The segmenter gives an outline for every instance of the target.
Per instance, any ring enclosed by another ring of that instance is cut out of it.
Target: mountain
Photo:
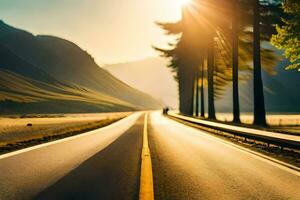
[[[71,42],[57,37],[49,36],[35,36],[30,33],[10,26],[0,21],[0,104],[1,114],[20,113],[34,113],[41,112],[45,113],[62,112],[94,112],[157,109],[161,107],[162,103],[147,94],[137,90],[121,81],[116,78],[107,71],[99,67],[91,56],[75,44]]]
[[[147,93],[150,94],[157,99],[159,99],[166,105],[176,108],[178,107],[178,88],[177,84],[174,80],[173,75],[170,69],[166,67],[168,60],[158,57],[154,58],[148,58],[143,60],[132,62],[122,63],[102,66],[106,69],[119,79],[129,84],[129,85]]]

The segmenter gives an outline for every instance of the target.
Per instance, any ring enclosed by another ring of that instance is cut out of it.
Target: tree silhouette
[[[233,4],[232,9],[236,11],[232,13],[232,72],[233,92],[233,122],[238,123],[240,123],[240,113],[239,94],[239,80],[238,82],[239,74],[239,25],[239,21],[238,19],[240,15],[238,14],[239,8],[239,4],[238,0],[233,0],[232,3]]]
[[[170,49],[166,49],[154,48],[161,52],[163,56],[170,58],[170,63],[169,67],[176,73],[175,77],[179,84],[180,108],[180,112],[187,115],[192,115],[195,110],[197,116],[199,110],[198,106],[199,92],[198,94],[199,75],[201,71],[201,85],[200,89],[201,101],[201,116],[204,117],[204,85],[207,89],[208,95],[208,115],[210,119],[215,119],[215,114],[214,99],[221,98],[228,83],[233,82],[233,104],[234,122],[239,123],[240,119],[238,84],[239,79],[245,78],[239,75],[239,70],[254,70],[255,95],[254,99],[256,120],[254,124],[265,125],[265,119],[263,91],[263,87],[261,79],[261,62],[263,63],[266,70],[272,72],[273,67],[275,66],[276,58],[271,50],[267,48],[260,47],[260,41],[269,39],[272,34],[275,30],[270,22],[274,22],[277,7],[274,0],[270,3],[265,1],[261,6],[258,1],[234,0],[229,1],[213,0],[195,0],[188,6],[183,8],[181,21],[174,23],[157,23],[161,28],[165,30],[167,34],[173,34],[178,35],[177,41],[173,44],[169,44]],[[254,68],[250,65],[253,57]],[[263,109],[257,112],[259,107]],[[197,106],[194,110],[193,106]]]

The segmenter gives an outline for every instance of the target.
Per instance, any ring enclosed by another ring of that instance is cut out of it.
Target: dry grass
[[[282,133],[300,135],[300,115],[298,114],[285,114],[287,115],[281,114],[268,114],[266,118],[267,118],[268,127],[267,128],[255,127],[257,128],[269,131],[273,131]],[[253,115],[247,114],[242,114],[241,117],[241,122],[245,124],[243,125],[247,127],[252,127],[251,125],[253,122]],[[233,118],[232,114],[222,113],[218,113],[217,115],[217,119],[221,121],[230,123],[231,122]]]
[[[34,103],[46,101],[75,101],[84,103],[93,104],[105,107],[123,106],[133,108],[137,107],[140,108],[140,106],[136,106],[123,100],[117,98],[112,96],[105,93],[82,87],[76,85],[68,86],[59,86],[41,82],[27,78],[21,75],[5,70],[0,69],[0,102],[7,100],[20,103]]]
[[[0,154],[5,153],[30,146],[59,139],[62,138],[71,136],[106,126],[123,118],[129,115],[129,113],[116,113],[114,114],[100,114],[88,115],[84,117],[81,115],[73,115],[67,117],[51,118],[21,118],[17,119],[7,118],[0,118]],[[26,126],[30,123],[33,126]]]
[[[300,126],[300,115],[298,114],[289,114],[283,115],[285,114],[268,114],[266,118],[267,118],[267,121],[270,126]],[[233,119],[233,118],[232,114],[222,113],[218,113],[217,116],[218,120],[225,121],[232,121]],[[241,117],[241,121],[246,124],[252,124],[253,120],[253,115],[247,114],[242,114]]]

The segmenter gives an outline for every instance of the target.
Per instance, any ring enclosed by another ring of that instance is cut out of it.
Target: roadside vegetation
[[[273,34],[271,41],[273,45],[279,49],[284,50],[284,56],[290,61],[290,65],[285,68],[288,69],[296,69],[300,72],[300,0],[284,0],[282,4],[282,8],[285,14],[281,19],[283,24],[276,26],[277,34]]]
[[[36,118],[2,119],[0,120],[4,121],[15,120],[15,124],[5,124],[9,126],[0,126],[0,154],[8,153],[9,152],[39,144],[48,142],[68,137],[76,135],[100,128],[111,124],[129,115],[129,113],[122,113],[124,114],[109,115],[106,117],[100,117],[96,121],[95,117],[88,119],[84,119],[84,117],[70,118],[70,117],[65,119],[60,117],[44,118],[34,119]]]

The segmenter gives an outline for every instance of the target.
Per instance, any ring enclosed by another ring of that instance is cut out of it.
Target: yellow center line
[[[147,125],[148,117],[148,113],[146,113],[145,116],[144,121],[143,140],[143,145],[141,157],[141,169],[140,184],[139,199],[142,200],[154,200],[153,180],[152,167],[150,149],[149,150],[148,140]]]

